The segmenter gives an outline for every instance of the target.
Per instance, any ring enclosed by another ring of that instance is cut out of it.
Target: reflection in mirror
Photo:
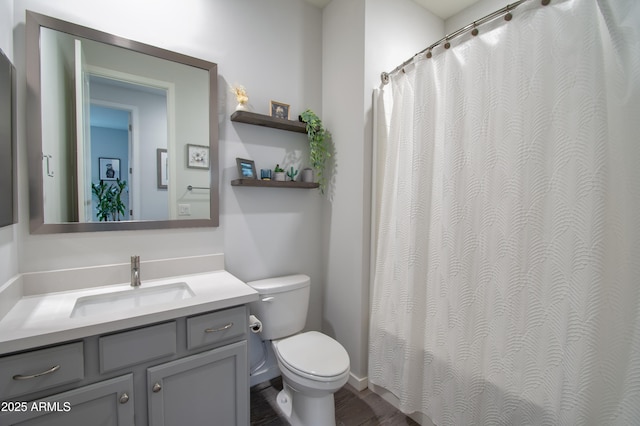
[[[27,11],[27,53],[28,111],[34,123],[28,127],[31,225],[31,233],[71,232],[209,226],[218,226],[218,143],[216,102],[217,66],[212,63],[153,47]],[[206,163],[193,167],[187,155],[192,146],[200,146],[206,156]]]

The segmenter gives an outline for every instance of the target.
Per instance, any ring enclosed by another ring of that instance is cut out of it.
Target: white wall
[[[13,27],[12,23],[13,11],[13,0],[0,0],[0,47],[7,56],[11,59],[13,58]]]
[[[18,261],[17,224],[0,228],[0,285],[18,273]],[[15,63],[13,45],[13,27],[12,23],[13,9],[13,0],[0,0],[0,48],[7,56],[11,60]]]
[[[509,3],[514,3],[512,2],[506,2],[503,0],[480,0],[480,1],[472,5],[446,20],[445,25],[445,31],[447,35],[491,13],[504,7]]]
[[[362,380],[358,385],[366,385],[368,340],[369,296],[369,253],[370,237],[372,124],[372,90],[379,86],[381,71],[389,71],[415,53],[443,36],[443,21],[410,0],[333,0],[323,12],[323,120],[333,133],[336,152],[335,192],[326,219],[329,231],[327,238],[327,284],[325,290],[323,318],[323,331],[336,337],[348,350],[351,360],[352,374]]]
[[[327,248],[327,283],[325,289],[323,317],[323,331],[337,339],[348,351],[351,363],[351,373],[358,378],[366,377],[366,319],[368,308],[368,294],[363,273],[365,262],[363,246],[366,231],[365,226],[364,184],[366,168],[364,155],[365,145],[363,130],[365,123],[363,108],[364,88],[363,83],[365,32],[365,0],[333,0],[323,11],[323,121],[332,133],[336,151],[334,160],[336,164],[333,188],[329,188],[332,198],[331,206],[325,219],[328,223]]]
[[[239,0],[131,1],[89,2],[81,0],[15,0],[12,27],[16,29],[15,51],[19,53],[16,63],[18,69],[19,109],[25,109],[24,31],[25,9],[31,10],[142,42],[218,63],[220,146],[220,228],[212,228],[45,235],[29,235],[26,172],[26,160],[20,160],[20,181],[19,270],[23,272],[125,262],[133,254],[139,254],[144,260],[225,252],[227,270],[244,280],[249,280],[298,272],[312,276],[312,298],[308,324],[309,328],[320,329],[321,290],[324,283],[321,242],[324,234],[322,218],[323,199],[317,191],[231,187],[229,182],[237,177],[235,157],[253,158],[258,168],[271,168],[289,158],[307,158],[308,150],[304,135],[229,122],[229,118],[236,101],[229,98],[228,84],[239,83],[247,88],[255,112],[267,113],[270,99],[290,104],[293,118],[306,107],[321,111],[321,51],[322,11],[299,0]],[[26,119],[22,116],[18,124],[22,131],[18,143],[24,155]],[[11,14],[10,1],[3,0],[3,7]],[[14,244],[9,241],[0,246],[14,250]]]
[[[444,35],[444,24],[442,20],[411,0],[398,0],[391,2],[387,0],[367,0],[366,21],[366,58],[367,62],[365,87],[367,88],[365,101],[370,107],[372,103],[370,90],[380,85],[380,73],[384,71],[389,72],[416,53],[421,51],[439,39]]]

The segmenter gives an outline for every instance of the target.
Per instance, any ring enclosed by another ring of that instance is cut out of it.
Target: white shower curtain
[[[436,48],[431,59],[420,58],[400,72],[377,95],[374,261],[370,330],[369,381],[396,394],[403,412],[423,412],[439,425],[640,425],[640,0],[553,0],[548,7],[533,1],[514,10],[513,20],[481,28],[477,38],[470,35],[453,42],[451,49]]]

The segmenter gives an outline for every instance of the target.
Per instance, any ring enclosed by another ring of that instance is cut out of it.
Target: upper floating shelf
[[[231,121],[239,122],[273,128],[283,130],[306,134],[306,124],[301,122],[272,117],[267,115],[246,111],[235,111],[231,116]]]

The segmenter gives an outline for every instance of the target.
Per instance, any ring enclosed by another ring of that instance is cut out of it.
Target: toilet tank
[[[310,277],[301,274],[265,279],[246,283],[256,290],[260,296],[259,301],[250,303],[250,311],[262,322],[263,328],[261,335],[263,340],[273,340],[286,337],[302,331],[306,323],[310,291]]]

